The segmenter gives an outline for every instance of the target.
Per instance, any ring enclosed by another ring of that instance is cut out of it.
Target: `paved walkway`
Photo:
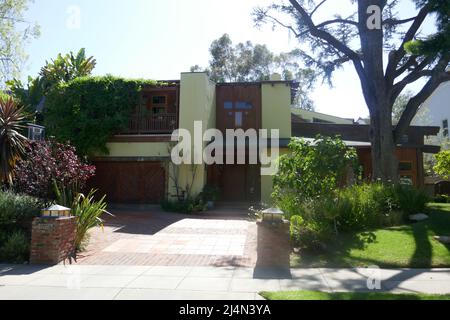
[[[414,293],[420,292],[441,294],[450,292],[450,269],[416,270],[401,269],[397,270],[388,269],[380,270],[378,274],[366,269],[292,269],[290,277],[286,279],[274,270],[256,270],[252,268],[234,267],[188,267],[154,266],[98,266],[76,265],[67,266],[61,265],[50,267],[0,265],[0,299],[95,299],[109,300],[113,299],[176,300],[247,300],[262,299],[257,293],[261,291],[296,290],[349,291],[368,291],[367,284],[368,277],[374,276],[379,280],[383,291]]]
[[[141,209],[119,209],[111,210],[115,217],[107,217],[104,229],[98,228],[91,231],[91,238],[87,251],[80,254],[77,263],[83,265],[118,265],[151,266],[235,266],[252,267],[256,264],[257,230],[256,223],[248,220],[245,210],[238,216],[235,210],[231,212],[221,211],[195,215],[186,215],[163,212],[157,207]]]

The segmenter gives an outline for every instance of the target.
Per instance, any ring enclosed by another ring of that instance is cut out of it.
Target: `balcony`
[[[126,135],[134,134],[138,135],[171,133],[178,128],[177,114],[173,113],[165,113],[167,114],[145,115],[132,115],[129,120],[128,130],[122,133]]]

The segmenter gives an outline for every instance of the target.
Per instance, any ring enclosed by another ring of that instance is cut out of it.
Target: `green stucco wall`
[[[210,81],[206,73],[182,73],[181,78],[180,105],[180,128],[190,131],[193,140],[194,138],[194,121],[201,121],[203,129],[201,133],[202,137],[205,130],[209,128],[214,128],[216,122],[215,83]],[[201,192],[207,180],[207,174],[206,165],[181,165],[179,168],[179,183],[185,190],[188,185],[191,190],[191,196],[194,196]]]
[[[262,128],[267,129],[279,129],[280,138],[291,138],[291,87],[284,82],[276,83],[262,83]],[[261,176],[261,201],[264,203],[271,204],[271,196],[273,189],[273,176]],[[281,155],[288,152],[288,149],[279,149],[279,154]]]
[[[291,86],[285,82],[276,83],[272,82],[271,83],[262,83],[262,128],[267,129],[279,129],[280,133],[280,138],[291,138]]]
[[[271,195],[273,191],[273,176],[268,176],[265,175],[261,176],[261,199],[262,203],[268,204],[270,205],[272,201],[271,200]],[[279,156],[289,153],[289,149],[285,148],[280,148],[279,151]]]
[[[170,156],[169,149],[170,151],[170,144],[167,142],[144,142],[136,143],[138,142],[122,143],[117,143],[108,143],[107,146],[109,153],[108,157],[166,157]]]

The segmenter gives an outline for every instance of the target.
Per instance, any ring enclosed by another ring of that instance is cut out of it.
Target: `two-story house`
[[[206,73],[182,73],[179,81],[169,81],[165,88],[143,89],[141,103],[130,117],[128,130],[112,138],[107,145],[109,151],[109,155],[100,155],[93,160],[98,170],[91,184],[107,195],[109,202],[124,203],[158,203],[166,198],[175,199],[180,196],[180,189],[187,191],[193,196],[201,192],[205,185],[210,184],[219,187],[221,200],[253,203],[270,201],[272,190],[272,176],[261,175],[261,164],[188,164],[174,165],[171,160],[171,151],[176,142],[172,141],[172,134],[175,129],[185,129],[195,135],[194,122],[201,122],[203,131],[214,128],[224,132],[228,129],[279,129],[279,155],[288,152],[287,146],[292,136],[314,138],[317,134],[330,135],[340,134],[349,146],[357,148],[368,179],[371,171],[369,131],[367,126],[353,124],[351,120],[307,112],[303,113],[290,107],[297,87],[293,82],[277,80],[247,83],[212,83]],[[408,178],[412,184],[422,185],[423,173],[422,152],[428,151],[423,141],[423,136],[437,134],[438,128],[412,128],[398,151],[401,163],[400,173],[403,178]]]

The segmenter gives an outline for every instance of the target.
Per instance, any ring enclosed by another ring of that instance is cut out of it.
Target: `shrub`
[[[405,215],[405,217],[414,214],[423,212],[427,204],[430,200],[428,196],[422,191],[417,189],[412,186],[404,185],[398,185],[394,187],[395,201],[397,208],[401,210]]]
[[[166,200],[161,203],[161,207],[164,211],[168,212],[185,213],[201,212],[207,210],[207,204],[200,196],[194,199],[190,198],[180,201],[176,201]]]
[[[62,190],[67,193],[71,192],[73,194],[83,189],[88,179],[94,175],[95,171],[95,167],[86,164],[80,160],[76,154],[76,150],[72,145],[58,143],[54,141],[41,141],[32,143],[27,150],[25,159],[18,162],[16,170],[17,174],[15,182],[15,187],[18,192],[25,193],[32,196],[41,198],[47,201],[56,200],[58,192]],[[66,205],[72,201],[66,201],[63,205]]]
[[[0,191],[0,228],[5,228],[7,229],[14,225],[18,226],[19,225],[29,222],[32,218],[37,216],[40,214],[40,210],[43,208],[43,204],[37,199],[26,195],[21,195],[10,192],[4,192]]]
[[[210,185],[206,185],[203,189],[199,196],[204,202],[212,201],[216,201],[218,199],[219,195],[219,189],[215,186]]]
[[[304,220],[300,215],[293,215],[290,220],[291,224],[290,228],[291,240],[297,246],[301,248],[308,249],[322,249],[325,247],[325,243],[329,240],[332,234],[331,226],[324,221],[314,220]]]
[[[436,164],[433,169],[434,169],[435,173],[447,179],[450,178],[450,150],[446,150],[442,151],[436,155],[435,154]]]
[[[12,184],[15,171],[16,164],[24,155],[28,141],[26,137],[21,134],[25,127],[24,126],[26,119],[26,114],[23,108],[18,106],[14,100],[10,97],[0,96],[0,178],[0,184],[4,183],[9,185]]]
[[[7,192],[0,191],[0,261],[17,263],[21,263],[27,260],[29,255],[29,243],[31,236],[31,224],[32,218],[38,216],[43,205],[38,199],[29,196],[16,194],[9,191]]]
[[[435,197],[433,201],[437,203],[450,203],[450,198],[449,196],[444,194],[440,194]]]
[[[91,190],[87,196],[80,194],[76,198],[72,207],[72,214],[77,217],[77,224],[76,239],[75,243],[77,250],[83,250],[85,246],[88,239],[88,231],[92,228],[98,226],[103,227],[103,221],[100,216],[105,213],[109,214],[106,210],[107,205],[104,200],[105,196],[102,197],[99,201],[95,201],[94,198],[95,190]]]
[[[294,205],[288,201],[282,205],[286,208],[291,207],[290,215],[293,226],[291,230],[291,236],[296,245],[301,247],[316,248],[323,247],[326,241],[330,241],[334,235],[340,232],[358,232],[383,227],[389,227],[402,224],[407,221],[409,215],[423,211],[428,200],[423,192],[410,186],[396,185],[386,185],[379,183],[355,185],[344,188],[332,194],[319,196],[313,200]],[[285,198],[285,200],[292,200],[292,198]]]
[[[90,155],[98,153],[108,153],[106,146],[107,141],[112,135],[120,133],[127,128],[130,115],[139,104],[140,92],[143,86],[155,87],[159,83],[148,80],[129,80],[107,76],[102,77],[80,77],[65,83],[61,83],[48,94],[46,101],[46,110],[44,116],[45,123],[48,133],[54,136],[61,142],[70,141],[77,149],[81,155]]]
[[[5,242],[1,245],[0,250],[0,260],[2,261],[14,263],[23,263],[29,259],[29,250],[30,240],[23,231],[15,231],[7,237]]]
[[[346,147],[344,143],[339,137],[331,138],[318,136],[313,143],[297,138],[293,138],[289,145],[290,153],[280,157],[279,164],[279,172],[274,178],[274,191],[272,196],[276,202],[282,202],[284,196],[295,197],[297,203],[313,199],[318,196],[333,193],[338,187],[344,183],[347,174],[350,168],[356,169],[357,165],[357,156],[355,150]]]

